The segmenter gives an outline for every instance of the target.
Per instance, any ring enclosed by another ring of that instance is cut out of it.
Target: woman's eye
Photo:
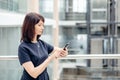
[[[43,26],[45,25],[39,24],[37,25],[39,26]]]
[[[40,26],[42,25],[37,25]]]

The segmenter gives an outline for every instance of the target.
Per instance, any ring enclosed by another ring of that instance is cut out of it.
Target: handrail
[[[120,54],[81,54],[79,55],[69,55],[65,57],[61,58],[58,59],[120,59]],[[7,55],[9,56],[0,56],[0,60],[17,60],[18,58],[18,56],[11,56]]]
[[[18,56],[11,56],[7,55],[9,56],[0,56],[0,60],[17,60],[18,58]]]
[[[63,59],[120,59],[120,54],[81,54],[79,55],[69,55],[66,57],[60,58]]]

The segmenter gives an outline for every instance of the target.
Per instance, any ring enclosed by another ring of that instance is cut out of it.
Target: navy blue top
[[[49,52],[50,54],[53,50],[53,46],[52,46],[49,44],[41,40],[37,40],[39,41],[36,43],[31,43],[25,42],[23,41],[19,46],[18,50],[18,54],[19,60],[21,65],[26,62],[31,61],[35,67],[39,65],[45,61],[46,59],[47,57],[48,59]],[[47,72],[47,68],[35,79],[29,75],[25,69],[24,68],[23,74],[21,78],[21,80],[49,80],[49,77]]]

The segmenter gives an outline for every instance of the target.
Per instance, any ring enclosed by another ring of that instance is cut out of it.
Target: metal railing
[[[120,59],[120,54],[82,54],[78,55],[69,55],[63,58],[59,58],[58,60],[67,59]],[[79,78],[73,80],[77,80],[79,79],[79,80],[83,78],[83,77],[84,76],[85,76],[85,79],[87,80],[91,80],[91,79],[94,74],[99,75],[103,74],[102,73],[103,71],[104,73],[104,74],[108,74],[110,71],[111,70],[107,71],[107,73],[105,71],[109,69],[105,69],[106,70],[102,71],[103,69],[99,68],[99,70],[96,68],[90,68],[89,69],[90,72],[88,72],[92,74],[90,75],[79,75],[78,74],[76,75],[75,74],[71,76],[73,76],[77,76],[78,75],[78,77]],[[57,74],[56,72],[57,76],[58,76],[59,76],[60,77],[58,77],[57,78],[55,74],[53,77],[54,80],[64,80],[65,79],[65,80],[71,80],[73,79],[69,79],[68,78],[72,75],[67,74],[66,73],[66,76],[64,76],[64,78],[62,79],[60,78],[61,75],[63,77],[63,75],[60,74],[60,72],[57,68],[56,70]],[[0,60],[9,60],[7,61],[12,60],[18,60],[18,56],[12,55],[5,56],[1,55],[0,58]],[[116,78],[111,80],[116,80],[120,79],[119,76],[114,76],[111,78],[115,77]],[[118,68],[120,67],[116,68],[113,70],[112,68],[113,71],[111,72],[115,72],[115,69],[120,69]],[[106,78],[105,79],[108,80],[108,78],[106,77],[109,77],[109,75],[104,77]],[[95,73],[95,69],[98,71],[96,72]],[[117,70],[118,72],[120,71],[118,70]],[[62,69],[62,64],[61,67]],[[102,77],[105,75],[101,76]],[[56,67],[58,67],[57,65]],[[82,76],[81,78],[80,76],[81,76]],[[65,78],[67,78],[67,79],[66,79]],[[69,76],[67,77],[68,76],[67,75]]]
[[[61,58],[58,59],[120,59],[120,54],[81,54],[79,55],[69,55],[65,57]],[[18,56],[14,56],[10,55],[11,56],[7,55],[9,56],[0,56],[0,60],[14,60],[18,59]]]

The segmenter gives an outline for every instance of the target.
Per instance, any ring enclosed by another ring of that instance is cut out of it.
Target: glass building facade
[[[8,11],[12,12],[23,13],[27,12],[27,0],[0,0],[0,11],[7,11],[10,12]]]
[[[68,55],[76,57],[80,55],[87,55],[91,54],[95,55],[106,54],[118,54],[120,53],[119,49],[120,49],[119,45],[120,43],[119,37],[120,29],[120,18],[119,13],[120,5],[119,7],[120,1],[118,0],[57,0],[58,2],[58,25],[58,29],[59,27],[57,38],[58,36],[58,45],[59,47],[63,47],[66,43],[70,41],[70,44],[68,48],[69,52],[69,55]],[[118,59],[80,59],[76,58],[72,59],[73,58],[69,59],[65,58],[67,59],[59,59],[57,64],[59,65],[57,71],[57,77],[55,78],[54,68],[56,64],[53,62],[48,66],[48,70],[50,77],[51,80],[119,80],[120,78],[120,74],[119,70],[120,64]],[[7,25],[7,22],[4,26],[0,24],[0,56],[17,56],[17,49],[20,42],[21,30],[21,25]],[[0,58],[0,80],[20,80],[21,75],[23,70],[18,61],[18,59],[14,60],[1,60]],[[7,13],[26,14],[29,7],[28,6],[29,0],[0,0],[0,13],[7,12]],[[39,13],[43,15],[46,19],[54,20],[54,15],[55,11],[54,9],[55,0],[38,0],[39,2]],[[41,38],[42,39],[51,44],[54,45],[54,37],[55,33],[54,29],[55,29],[54,25],[49,25],[45,24],[45,30]],[[32,7],[32,2],[31,5]]]

